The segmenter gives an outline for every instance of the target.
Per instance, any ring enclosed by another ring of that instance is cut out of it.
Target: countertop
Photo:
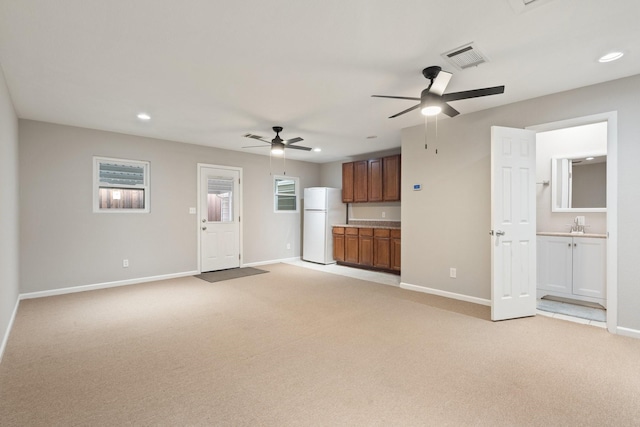
[[[549,236],[572,237],[578,237],[599,238],[607,238],[606,234],[586,233],[580,233],[558,232],[537,232],[536,234],[540,236]]]
[[[373,225],[363,224],[334,224],[331,226],[335,227],[354,228],[362,228],[383,229],[401,229],[401,227],[400,226],[390,225],[377,225],[371,224]]]

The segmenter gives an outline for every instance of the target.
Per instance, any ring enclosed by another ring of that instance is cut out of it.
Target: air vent
[[[440,55],[455,67],[460,70],[479,65],[489,60],[478,50],[474,43],[470,43],[444,53]]]

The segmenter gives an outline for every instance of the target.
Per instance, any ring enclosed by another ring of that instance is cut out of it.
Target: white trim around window
[[[300,197],[300,188],[299,178],[295,177],[274,175],[273,180],[274,206],[274,213],[299,213]]]
[[[93,156],[93,213],[150,213],[150,181],[149,177],[150,163],[146,161],[132,160]]]

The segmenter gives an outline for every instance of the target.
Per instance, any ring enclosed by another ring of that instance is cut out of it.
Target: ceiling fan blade
[[[429,92],[441,96],[444,92],[453,74],[445,71],[440,71],[437,76],[434,80],[430,87]]]
[[[303,138],[297,137],[295,138],[294,138],[282,141],[286,144],[285,145],[293,144],[298,142],[303,141]]]
[[[443,100],[448,102],[458,100],[500,94],[504,93],[504,86],[497,86],[494,87],[472,90],[452,93],[446,94],[442,96]]]
[[[311,151],[312,149],[313,148],[301,146],[287,145],[286,144],[286,149],[294,149],[306,151]]]
[[[242,136],[244,136],[245,137],[259,140],[269,144],[271,144],[271,141],[264,139],[265,138],[261,136],[248,133]]]
[[[257,145],[255,146],[244,146],[240,148],[265,148],[268,146],[264,145]]]
[[[410,97],[391,96],[376,95],[372,95],[372,97],[388,98],[393,99],[398,99],[409,100],[420,101],[420,98]]]
[[[448,104],[447,103],[443,103],[442,108],[442,113],[450,117],[454,117],[458,115],[460,113]]]
[[[394,118],[411,111],[416,109],[420,107],[420,104],[418,104],[405,110],[389,117],[390,118]]]

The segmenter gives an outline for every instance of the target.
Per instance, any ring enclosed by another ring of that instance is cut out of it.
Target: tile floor
[[[374,282],[394,286],[399,287],[400,283],[400,276],[392,274],[342,266],[335,264],[324,265],[300,260],[286,262],[289,264],[326,272]],[[574,317],[558,313],[553,313],[540,310],[536,310],[536,314],[572,322],[604,328],[606,328],[606,322],[602,322]]]

